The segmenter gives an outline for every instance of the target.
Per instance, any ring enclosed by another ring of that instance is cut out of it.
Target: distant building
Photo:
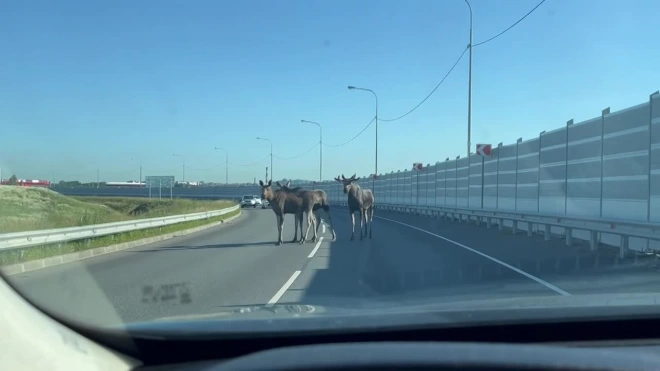
[[[15,186],[36,187],[49,187],[51,186],[51,182],[46,180],[33,180],[21,179],[17,179],[16,182]],[[6,180],[2,180],[1,184],[4,185],[10,185],[10,181],[11,180],[7,179]]]
[[[132,181],[118,182],[106,182],[105,185],[107,187],[130,187],[134,188],[145,187],[145,183],[143,182],[134,181],[130,180]]]

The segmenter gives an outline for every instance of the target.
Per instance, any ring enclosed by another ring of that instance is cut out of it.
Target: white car
[[[252,197],[254,198],[255,202],[255,207],[258,206],[263,206],[262,198],[257,195],[253,195]]]
[[[252,195],[244,195],[242,198],[241,203],[241,207],[251,207],[256,208],[257,206],[257,202],[258,200],[260,205],[261,201],[261,200]]]

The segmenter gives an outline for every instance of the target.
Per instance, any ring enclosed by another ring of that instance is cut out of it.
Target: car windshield
[[[167,321],[217,321],[227,326],[217,332],[255,320],[252,330],[301,331],[324,327],[329,331],[397,323],[469,325],[474,321],[518,321],[522,309],[553,309],[534,314],[545,319],[568,319],[578,306],[589,306],[588,317],[597,319],[605,308],[618,315],[634,315],[641,304],[654,302],[660,276],[655,270],[660,244],[660,51],[657,46],[660,0],[589,0],[249,1],[172,2],[168,1],[4,1],[0,15],[0,123],[0,268],[3,278],[42,311],[91,326],[160,326]]]

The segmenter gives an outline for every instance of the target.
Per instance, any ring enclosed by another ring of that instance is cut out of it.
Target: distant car
[[[255,207],[258,206],[262,206],[262,201],[261,197],[260,197],[257,195],[253,195],[253,199],[255,200]]]
[[[269,202],[266,200],[262,200],[262,209],[266,209],[266,208],[271,206]]]
[[[250,207],[256,208],[257,204],[257,199],[252,195],[244,195],[242,198],[241,203],[241,207]]]

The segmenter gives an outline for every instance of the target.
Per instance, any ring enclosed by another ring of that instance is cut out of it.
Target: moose
[[[259,183],[262,188],[262,198],[267,200],[271,205],[277,219],[278,235],[278,239],[275,245],[281,245],[283,242],[282,237],[284,218],[284,214],[294,214],[295,218],[295,234],[292,242],[297,242],[297,234],[299,222],[300,222],[301,238],[302,240],[302,221],[303,199],[295,193],[285,191],[281,189],[277,190],[272,190],[272,180],[270,180],[265,184],[261,179]]]
[[[330,208],[326,192],[322,190],[306,190],[300,187],[293,188],[289,188],[290,182],[289,180],[284,186],[280,182],[276,182],[280,189],[286,192],[295,194],[303,199],[303,206],[300,214],[296,215],[297,220],[296,223],[296,231],[297,229],[297,225],[300,224],[301,232],[301,243],[306,241],[311,224],[310,221],[313,217],[315,226],[312,242],[316,241],[317,237],[317,233],[320,226],[320,223],[316,217],[315,212],[322,208],[327,215],[332,233],[332,240],[336,241],[336,233],[333,224],[330,212]],[[307,212],[308,216],[308,226],[305,235],[302,237],[303,212]]]
[[[350,240],[354,240],[354,231],[355,225],[354,212],[360,212],[360,240],[367,236],[367,228],[369,240],[372,238],[372,225],[375,203],[375,199],[373,193],[370,189],[362,189],[359,185],[354,182],[361,178],[356,178],[356,174],[349,178],[347,180],[342,173],[341,178],[337,177],[335,179],[336,181],[343,184],[343,192],[348,195],[348,203],[349,213],[351,217],[352,225],[352,232]]]

